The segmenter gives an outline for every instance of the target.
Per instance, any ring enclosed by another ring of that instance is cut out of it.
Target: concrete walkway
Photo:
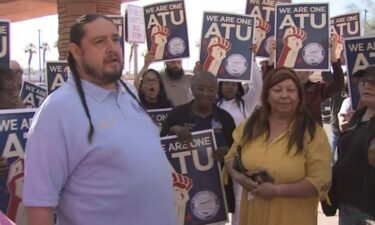
[[[326,217],[320,207],[319,205],[318,214],[318,225],[338,225],[338,217],[337,215],[333,217]],[[231,220],[230,222],[225,224],[226,225],[231,225]],[[231,216],[228,217],[231,218]]]
[[[337,215],[333,217],[326,217],[320,207],[319,205],[318,214],[318,225],[338,225],[338,215]]]

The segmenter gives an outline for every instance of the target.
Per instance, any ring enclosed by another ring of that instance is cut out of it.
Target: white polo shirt
[[[63,225],[122,225],[126,224],[137,225],[173,225],[177,224],[170,167],[160,144],[158,129],[144,111],[119,83],[118,93],[113,90],[106,90],[86,81],[82,81],[83,87],[95,130],[91,144],[88,143],[89,122],[86,116],[72,77],[69,78],[65,85],[48,97],[35,115],[30,131],[26,147],[26,166],[23,202],[25,206],[34,207],[57,207],[58,224]]]

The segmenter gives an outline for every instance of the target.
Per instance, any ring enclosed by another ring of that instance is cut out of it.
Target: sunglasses
[[[260,182],[267,182],[274,183],[274,179],[269,175],[269,173],[265,170],[254,171],[251,176],[247,174],[248,171],[244,166],[242,162],[241,157],[242,146],[237,146],[237,147],[235,156],[233,166],[234,169],[243,174],[247,177],[255,181]]]
[[[371,86],[375,86],[375,80],[365,79],[367,78],[362,78],[359,80],[359,84],[362,86],[371,85]]]
[[[23,73],[23,69],[13,69],[13,72],[17,74],[22,75]]]

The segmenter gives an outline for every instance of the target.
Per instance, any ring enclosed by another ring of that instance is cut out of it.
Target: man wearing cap
[[[375,182],[374,151],[374,141],[370,142],[374,139],[375,133],[375,66],[370,66],[363,70],[358,71],[352,76],[358,83],[360,97],[362,106],[357,110],[351,118],[344,132],[341,134],[337,144],[338,150],[338,158],[336,163],[333,168],[333,173],[332,186],[329,192],[330,199],[334,206],[340,211],[339,216],[340,224],[346,225],[359,224],[365,224],[360,221],[374,221],[375,217]]]

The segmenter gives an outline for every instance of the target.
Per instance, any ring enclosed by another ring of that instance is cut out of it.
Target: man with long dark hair
[[[18,76],[12,69],[8,67],[0,66],[0,109],[8,109],[23,108],[25,107],[20,97],[19,98],[22,83],[19,82]]]
[[[181,60],[171,60],[164,63],[164,71],[160,72],[161,77],[167,96],[172,102],[173,105],[176,106],[188,103],[193,97],[190,89],[191,83],[193,76],[192,74],[185,73],[184,69],[183,69]],[[154,55],[151,53],[147,53],[145,56],[144,65],[139,74],[135,78],[134,83],[137,88],[140,82],[141,76],[149,67],[154,60]]]
[[[101,225],[105,224],[118,225],[128,224],[137,225],[155,224],[162,225],[176,225],[176,213],[174,207],[171,170],[160,144],[158,129],[139,102],[134,87],[130,87],[120,79],[123,68],[123,58],[117,29],[111,20],[104,16],[96,15],[86,15],[78,18],[71,28],[70,37],[68,63],[72,73],[65,84],[47,98],[37,113],[30,128],[27,145],[24,196],[24,204],[27,208],[28,225],[53,225],[53,209],[56,208],[57,222],[61,225]],[[148,141],[139,141],[140,137]]]

